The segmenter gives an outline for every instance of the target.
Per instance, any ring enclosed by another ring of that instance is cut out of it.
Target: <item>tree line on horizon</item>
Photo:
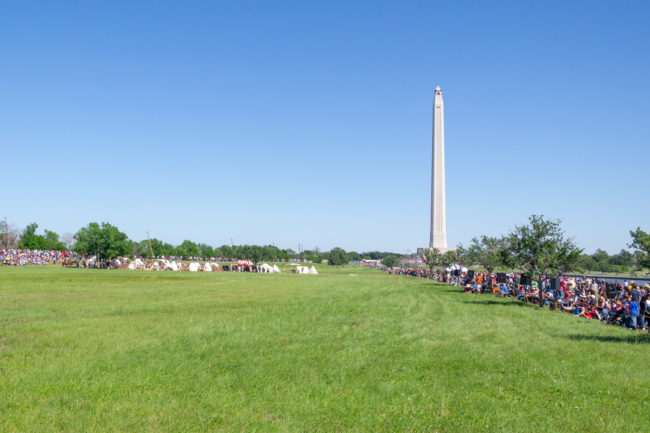
[[[82,228],[75,235],[65,235],[61,237],[55,232],[46,229],[43,234],[37,234],[38,223],[30,223],[21,233],[4,219],[0,224],[0,248],[9,249],[13,248],[35,250],[70,251],[85,255],[95,255],[100,258],[111,259],[119,256],[126,257],[159,257],[164,256],[187,257],[248,259],[255,262],[300,259],[309,260],[317,264],[327,260],[329,264],[338,265],[361,259],[382,260],[380,259],[399,260],[403,255],[389,252],[372,251],[360,253],[336,247],[328,251],[321,251],[317,248],[297,252],[291,249],[282,249],[273,245],[223,245],[214,247],[207,244],[185,240],[177,246],[155,238],[133,241],[116,227],[107,222],[99,223],[93,222]]]
[[[438,266],[447,267],[453,263],[476,264],[490,271],[499,268],[510,268],[523,267],[531,273],[545,273],[563,270],[568,271],[624,272],[634,269],[650,268],[650,235],[639,228],[630,232],[632,252],[622,249],[619,253],[611,255],[600,249],[592,254],[586,254],[565,236],[560,226],[561,220],[547,220],[543,216],[531,215],[528,225],[517,226],[508,235],[499,237],[480,236],[473,239],[467,248],[460,245],[454,250],[443,253],[433,250],[426,250],[423,259],[430,268]],[[106,222],[100,224],[93,221],[73,235],[67,234],[60,237],[56,232],[46,229],[43,234],[37,234],[38,223],[31,223],[21,232],[5,220],[0,220],[0,248],[9,248],[68,251],[110,259],[119,256],[159,257],[163,256],[249,259],[255,262],[297,259],[303,259],[318,263],[326,261],[334,266],[361,259],[382,260],[384,265],[395,268],[406,256],[398,253],[374,251],[360,253],[336,247],[324,252],[317,248],[297,252],[291,249],[282,249],[272,245],[223,245],[216,247],[187,240],[176,246],[155,238],[133,241],[116,227]]]
[[[423,256],[424,261],[431,270],[438,266],[447,267],[454,263],[462,263],[468,266],[478,266],[491,273],[497,269],[520,270],[523,274],[536,278],[542,275],[558,275],[568,272],[626,272],[632,270],[641,271],[645,268],[650,268],[650,235],[639,228],[630,232],[631,240],[630,246],[634,252],[623,249],[619,253],[612,255],[601,249],[590,255],[575,245],[572,239],[566,237],[561,228],[561,221],[548,219],[541,215],[530,215],[528,224],[517,226],[506,235],[499,237],[482,236],[473,238],[469,246],[465,248],[460,244],[458,248],[443,253],[435,248],[425,250]]]

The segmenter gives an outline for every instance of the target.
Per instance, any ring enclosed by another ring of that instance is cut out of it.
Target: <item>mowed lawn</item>
[[[90,432],[202,432],[206,431],[291,432],[408,432],[524,431],[529,432],[638,432],[650,430],[650,338],[641,334],[487,295],[467,295],[450,286],[351,267],[334,270],[322,266],[320,275],[114,271],[50,268],[0,268],[0,432],[36,432],[59,431]]]

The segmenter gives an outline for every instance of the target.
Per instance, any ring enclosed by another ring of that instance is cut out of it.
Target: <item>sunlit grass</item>
[[[40,432],[47,431],[157,431],[180,432],[217,431],[530,431],[647,431],[650,396],[650,376],[646,367],[650,353],[649,336],[493,297],[466,295],[449,286],[349,267],[335,270],[322,265],[319,275],[223,273],[188,273],[86,270],[51,268],[0,268],[0,431]]]

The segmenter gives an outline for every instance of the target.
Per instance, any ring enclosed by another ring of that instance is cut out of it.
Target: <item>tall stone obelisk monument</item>
[[[445,191],[445,170],[444,147],[444,107],[441,88],[438,85],[435,90],[433,109],[432,175],[431,194],[431,205],[430,248],[436,247],[442,251],[447,251],[446,226]]]

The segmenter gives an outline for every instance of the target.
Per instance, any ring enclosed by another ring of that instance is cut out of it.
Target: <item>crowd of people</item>
[[[650,283],[640,284],[634,281],[621,281],[609,282],[596,278],[566,276],[558,278],[554,283],[552,278],[542,278],[538,281],[529,281],[517,274],[504,274],[499,282],[497,274],[475,273],[474,276],[464,275],[462,283],[467,293],[492,293],[504,297],[513,297],[521,301],[534,303],[540,306],[573,314],[577,316],[598,320],[611,325],[619,325],[635,330],[647,330],[650,317]]]
[[[365,261],[365,260],[360,263],[363,267],[377,269],[387,272],[392,275],[402,275],[430,279],[435,281],[453,284],[457,284],[460,280],[461,273],[456,274],[453,270],[441,272],[434,269],[432,273],[429,269],[414,267],[405,268],[401,267],[387,267],[382,265],[381,261]]]
[[[281,272],[277,266],[271,266],[267,264],[255,265],[252,261],[233,258],[189,257],[175,256],[151,258],[137,256],[133,259],[126,257],[117,257],[113,259],[101,259],[95,256],[87,256],[67,251],[53,251],[10,249],[0,249],[0,265],[11,266],[19,266],[34,265],[38,266],[53,265],[60,265],[64,267],[90,269],[125,269],[159,271],[168,270],[172,271],[211,272],[223,271],[232,272],[253,272],[272,273]]]
[[[52,251],[36,250],[14,249],[0,249],[0,265],[11,266],[15,266],[36,265],[41,266],[55,264],[60,264],[68,267],[87,268],[110,269],[121,268],[120,262],[124,264],[125,258],[119,257],[114,260],[98,260],[93,256],[87,256],[68,251]],[[153,261],[181,261],[200,262],[223,263],[235,263],[242,261],[237,258],[197,257],[169,256],[162,256],[150,258],[136,255],[134,260]],[[307,263],[311,263],[311,260],[299,259],[277,260],[284,262]],[[130,260],[126,259],[126,263]]]
[[[67,251],[55,251],[33,250],[11,249],[0,249],[0,264],[10,266],[40,265],[57,264],[61,264],[67,258],[71,257],[73,254]]]
[[[453,284],[458,281],[457,276],[452,272],[441,272],[434,270],[432,273],[429,269],[417,268],[404,268],[396,267],[394,268],[388,268],[386,269],[389,274],[399,275],[403,275],[422,278],[431,279],[435,281]]]
[[[627,280],[610,282],[596,278],[565,276],[558,278],[554,283],[553,278],[544,277],[535,282],[515,273],[463,272],[451,269],[441,272],[420,268],[385,267],[375,263],[364,266],[382,270],[394,275],[402,275],[430,279],[441,282],[462,286],[465,292],[474,294],[491,293],[503,297],[509,297],[555,310],[570,313],[577,316],[601,321],[607,324],[621,326],[634,330],[650,331],[650,283],[639,283]]]

